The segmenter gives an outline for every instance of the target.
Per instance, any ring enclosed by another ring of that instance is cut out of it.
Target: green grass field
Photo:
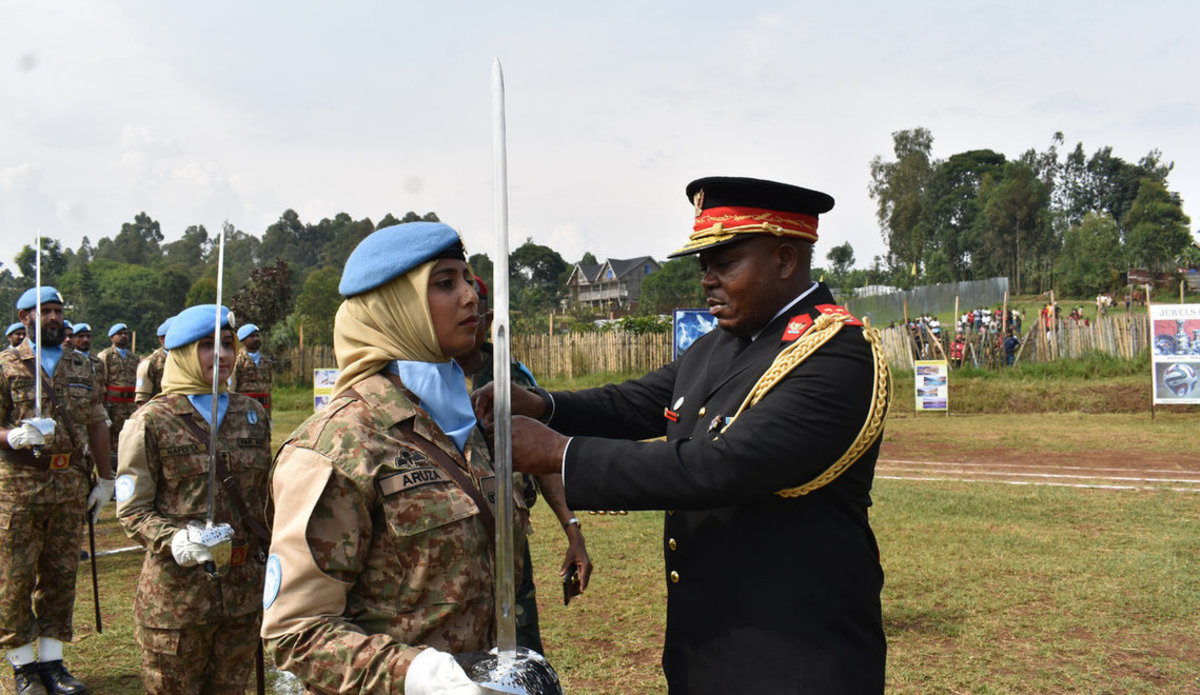
[[[882,602],[889,647],[888,691],[894,693],[1200,693],[1200,497],[1193,493],[1144,492],[878,480],[872,517],[887,577]],[[633,695],[666,692],[658,664],[663,632],[665,590],[661,573],[661,513],[642,512],[621,516],[580,515],[596,569],[587,593],[564,608],[557,573],[566,542],[545,504],[535,506],[532,544],[544,642],[569,694]],[[137,674],[139,658],[132,627],[132,599],[141,555],[136,552],[100,558],[105,634],[94,634],[90,582],[86,563],[80,566],[75,645],[68,649],[68,666],[98,693],[142,693]],[[1069,428],[1076,446],[1121,446],[1113,415],[1092,417],[1075,411],[1051,418],[1038,414],[975,415],[949,419],[958,432],[1016,432],[1013,443],[1054,461],[1053,427]],[[1177,414],[1155,421],[1160,451],[1196,462],[1196,416]],[[952,452],[955,442],[940,440],[948,419],[895,412],[889,436],[924,438]],[[276,445],[307,416],[310,398],[304,390],[288,390],[276,395]],[[130,545],[110,518],[100,525],[100,549]]]

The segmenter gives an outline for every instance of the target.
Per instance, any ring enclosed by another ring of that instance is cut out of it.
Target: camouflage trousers
[[[176,629],[153,628],[137,625],[137,639],[142,648],[142,681],[146,692],[153,695],[215,695],[244,693],[253,678],[256,651],[259,643],[260,613],[253,613],[216,625],[202,625]]]
[[[125,423],[137,408],[137,403],[110,403],[107,410],[111,425],[109,430],[110,434],[110,445],[111,453],[110,457],[114,464],[114,471],[118,451],[119,437]]]
[[[6,504],[0,507],[0,649],[12,649],[28,643],[40,636],[71,642],[76,579],[83,537],[85,496],[76,503],[50,504]]]

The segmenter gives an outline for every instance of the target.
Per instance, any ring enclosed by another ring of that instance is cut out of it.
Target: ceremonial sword
[[[231,226],[227,220],[222,226],[218,239],[217,287],[213,337],[212,396],[210,427],[208,492],[205,523],[202,527],[197,521],[189,522],[189,540],[206,545],[213,558],[204,563],[204,570],[210,578],[222,577],[229,572],[232,553],[233,529],[227,524],[214,524],[215,508],[215,490],[217,483],[216,463],[218,455],[219,375],[221,344],[221,322],[224,246],[225,235]]]
[[[45,437],[54,433],[54,421],[43,417],[42,398],[42,306],[41,295],[42,291],[41,270],[41,243],[40,230],[36,230],[35,235],[35,340],[34,352],[35,362],[35,411],[32,423]],[[42,445],[35,445],[31,447],[34,457],[40,457]]]
[[[494,447],[494,466],[497,479],[496,522],[496,572],[497,648],[501,664],[516,657],[514,558],[512,523],[513,507],[512,486],[511,373],[510,348],[509,263],[506,133],[503,72],[498,57],[493,62],[492,83],[493,150],[493,199],[495,254],[493,263],[494,329],[493,349]]]
[[[510,329],[509,308],[509,274],[507,174],[503,70],[497,57],[493,63],[492,86],[495,257],[493,263],[494,326],[493,373],[493,393],[494,471],[496,476],[495,529],[495,595],[497,634],[497,648],[491,652],[458,655],[460,664],[471,678],[487,692],[520,695],[562,695],[563,691],[554,670],[540,654],[516,646],[513,516]]]

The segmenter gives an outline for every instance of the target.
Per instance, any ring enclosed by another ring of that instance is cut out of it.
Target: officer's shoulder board
[[[804,335],[814,324],[814,317],[808,313],[801,313],[789,319],[787,326],[781,338],[782,342],[792,342]],[[832,304],[822,304],[814,307],[817,313],[828,315],[835,319],[843,320],[848,326],[863,326],[862,322],[855,317],[844,307]]]

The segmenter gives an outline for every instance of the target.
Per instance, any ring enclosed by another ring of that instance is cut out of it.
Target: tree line
[[[160,223],[145,212],[139,212],[114,235],[93,242],[86,236],[77,249],[65,248],[57,239],[42,239],[42,283],[59,288],[67,302],[66,320],[91,324],[99,346],[110,325],[123,321],[139,336],[141,353],[156,345],[154,335],[158,324],[188,306],[215,301],[219,236],[202,225],[187,226],[179,240],[166,242]],[[226,224],[223,299],[241,323],[255,322],[271,345],[298,344],[302,333],[306,344],[332,344],[333,319],[341,298],[337,288],[346,259],[361,240],[377,229],[403,222],[438,221],[438,214],[409,212],[398,218],[389,213],[377,222],[343,213],[313,223],[304,221],[290,208],[258,236]],[[573,267],[551,248],[527,240],[510,254],[513,330],[546,330],[551,312],[561,312],[566,298],[565,283]],[[648,279],[645,286],[654,306],[666,311],[671,304],[694,306],[701,300],[694,258],[690,264],[668,264],[669,271]],[[0,299],[9,314],[9,322],[16,320],[15,301],[20,294],[34,284],[37,257],[32,244],[25,244],[15,256],[15,269],[0,267]],[[490,287],[492,283],[492,260],[484,253],[468,258],[473,270]],[[597,263],[594,255],[586,253],[580,263]],[[577,317],[576,327],[591,325],[585,317]],[[571,328],[572,320],[559,320],[560,327]]]
[[[1017,293],[1042,292],[1054,287],[1071,296],[1087,296],[1120,288],[1127,268],[1167,271],[1200,265],[1200,249],[1195,245],[1179,194],[1169,190],[1167,178],[1175,165],[1154,149],[1134,163],[1115,155],[1111,147],[1101,147],[1089,155],[1081,142],[1066,152],[1063,133],[1055,133],[1047,150],[1030,149],[1011,160],[991,149],[970,150],[936,160],[932,155],[933,136],[925,127],[893,132],[893,159],[876,156],[870,164],[870,194],[877,204],[877,217],[886,247],[885,257],[874,259],[875,280],[899,287],[1006,276]],[[834,248],[829,258],[835,269],[846,269],[847,248]],[[856,279],[843,272],[836,279],[853,285]]]

